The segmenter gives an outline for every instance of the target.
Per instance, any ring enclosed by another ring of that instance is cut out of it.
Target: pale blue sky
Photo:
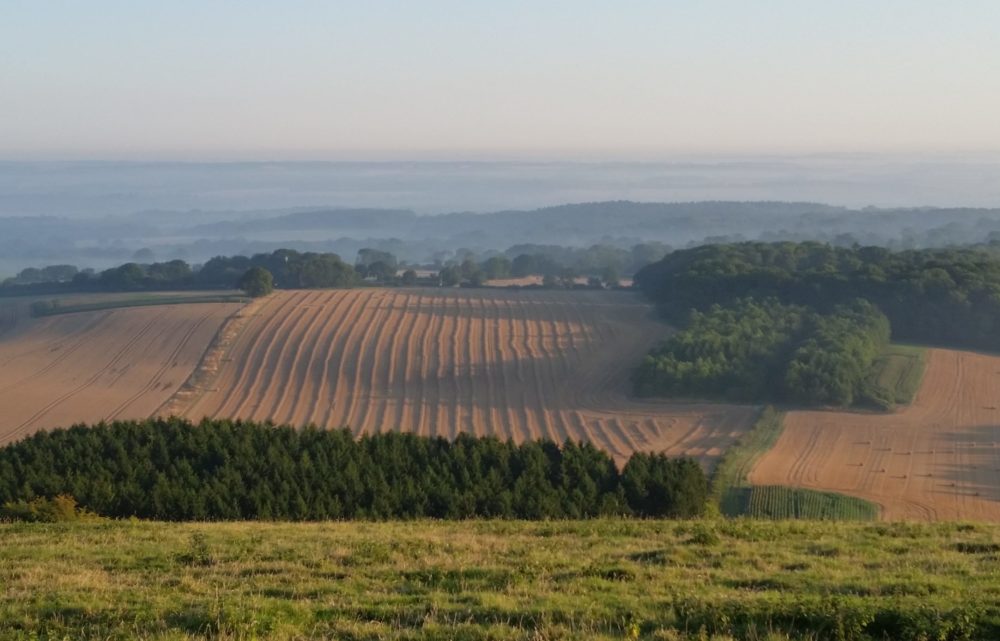
[[[642,158],[681,153],[802,153],[835,151],[954,152],[1000,149],[1000,1],[886,0],[495,1],[200,1],[0,0],[0,158],[307,158],[572,157]]]

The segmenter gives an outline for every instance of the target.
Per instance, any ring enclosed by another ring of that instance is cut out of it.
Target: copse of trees
[[[889,319],[894,339],[899,340],[996,350],[1000,348],[1000,254],[979,249],[916,250],[895,252],[879,247],[835,247],[815,242],[749,243],[710,245],[674,252],[636,274],[636,284],[668,313],[678,318],[691,308],[702,309],[748,297],[760,298],[774,297],[785,303],[804,305],[823,311],[860,297],[876,305]]]
[[[656,454],[635,454],[620,472],[606,453],[588,444],[540,442],[522,443],[461,435],[453,441],[391,432],[357,439],[347,430],[298,429],[246,422],[207,419],[198,424],[174,418],[118,422],[42,432],[0,449],[0,504],[22,507],[41,497],[73,496],[83,508],[104,516],[180,520],[277,519],[301,520],[419,518],[584,518],[608,515],[691,518],[703,513],[708,485],[699,464],[689,459],[672,459]]]
[[[822,314],[802,306],[784,305],[773,299],[762,301],[742,299],[728,306],[713,305],[707,312],[693,312],[688,326],[649,354],[632,376],[636,392],[641,395],[725,397],[734,400],[780,400],[812,404],[845,405],[865,403],[883,406],[891,404],[886,393],[871,386],[870,373],[875,362],[889,341],[889,323],[885,316],[869,302],[857,300]]]
[[[272,273],[275,287],[289,289],[298,288],[349,287],[357,284],[358,276],[354,268],[341,260],[337,254],[327,253],[299,252],[287,249],[280,249],[268,254],[256,254],[249,258],[242,256],[212,258],[196,273],[194,281],[198,286],[210,288],[232,288],[250,267],[260,267]]]
[[[754,398],[780,385],[773,373],[783,355],[788,353],[790,340],[801,334],[805,312],[804,308],[784,306],[773,300],[760,303],[749,299],[730,307],[714,306],[705,313],[693,312],[687,328],[673,335],[660,346],[649,353],[633,376],[636,392],[644,396],[662,395],[689,396],[720,396],[738,400]]]
[[[872,367],[888,345],[890,338],[890,325],[886,316],[866,300],[855,300],[851,304],[836,307],[831,314],[809,313],[807,328],[784,368],[783,383],[784,394],[791,400],[810,404],[849,405],[860,402],[881,407],[890,407],[893,401],[888,391],[877,388],[871,380]]]
[[[266,269],[259,267],[251,267],[243,276],[238,283],[238,288],[244,291],[250,296],[255,298],[266,296],[273,292],[273,275]]]

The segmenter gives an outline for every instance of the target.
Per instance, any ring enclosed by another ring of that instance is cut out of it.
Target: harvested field
[[[97,311],[31,319],[30,310],[31,298],[0,299],[0,445],[40,429],[117,418],[144,418],[150,416],[180,388],[198,363],[222,322],[241,306],[211,303]],[[88,297],[73,297],[74,302]]]
[[[890,414],[814,411],[796,411],[787,413],[784,430],[773,449],[762,457],[749,476],[750,482],[760,485],[786,485],[841,492],[881,504],[883,518],[893,520],[983,520],[1000,522],[1000,357],[968,352],[934,349],[928,351],[926,371],[913,404]]]
[[[309,423],[331,428],[347,426],[359,434],[398,430],[451,438],[461,432],[521,440],[539,438],[588,440],[605,449],[621,462],[635,451],[664,451],[673,455],[689,455],[711,464],[753,421],[755,408],[707,404],[673,404],[628,399],[628,374],[652,344],[664,336],[664,327],[637,295],[628,292],[401,289],[282,291],[259,304],[221,360],[218,371],[182,413],[190,418],[233,417],[301,425]]]
[[[533,275],[522,277],[514,277],[498,279],[493,279],[486,281],[486,285],[493,287],[518,287],[541,286],[543,283],[543,277],[538,275]],[[620,278],[618,284],[622,287],[631,287],[633,283],[632,278]],[[573,282],[578,285],[588,285],[588,277],[574,277]]]

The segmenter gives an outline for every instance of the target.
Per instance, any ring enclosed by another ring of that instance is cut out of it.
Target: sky
[[[618,0],[307,1],[141,0],[0,0],[0,159],[169,159],[173,160],[294,159],[646,159],[682,154],[960,153],[1000,150],[1000,5],[996,0],[754,0]]]

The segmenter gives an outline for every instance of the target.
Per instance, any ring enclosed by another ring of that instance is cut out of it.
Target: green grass
[[[923,347],[893,344],[888,347],[883,355],[876,361],[869,381],[877,388],[884,391],[886,398],[897,405],[909,404],[915,395],[922,380],[926,357],[926,351]]]
[[[872,521],[879,517],[878,506],[866,500],[837,493],[779,486],[750,486],[732,491],[730,501],[734,503],[736,508],[735,512],[755,518],[780,519],[848,520]]]
[[[32,316],[39,317],[80,312],[97,311],[111,309],[163,305],[171,305],[201,303],[228,303],[235,302],[240,303],[248,301],[247,297],[241,294],[199,294],[175,296],[168,296],[152,294],[139,294],[126,298],[107,299],[90,302],[75,302],[65,303],[59,299],[43,300],[32,305]]]
[[[0,525],[0,639],[295,639],[478,640],[633,639],[666,640],[897,639],[994,639],[1000,637],[1000,527],[991,525],[847,523],[742,520],[694,522],[601,520],[581,522],[516,522],[502,521],[285,524],[172,524],[145,522]]]
[[[710,491],[710,501],[724,516],[733,517],[745,516],[768,519],[861,520],[873,520],[879,517],[879,509],[875,504],[855,497],[807,489],[776,486],[755,486],[748,483],[747,476],[758,459],[776,443],[783,429],[783,414],[771,407],[766,407],[751,430],[724,454],[713,473]]]

